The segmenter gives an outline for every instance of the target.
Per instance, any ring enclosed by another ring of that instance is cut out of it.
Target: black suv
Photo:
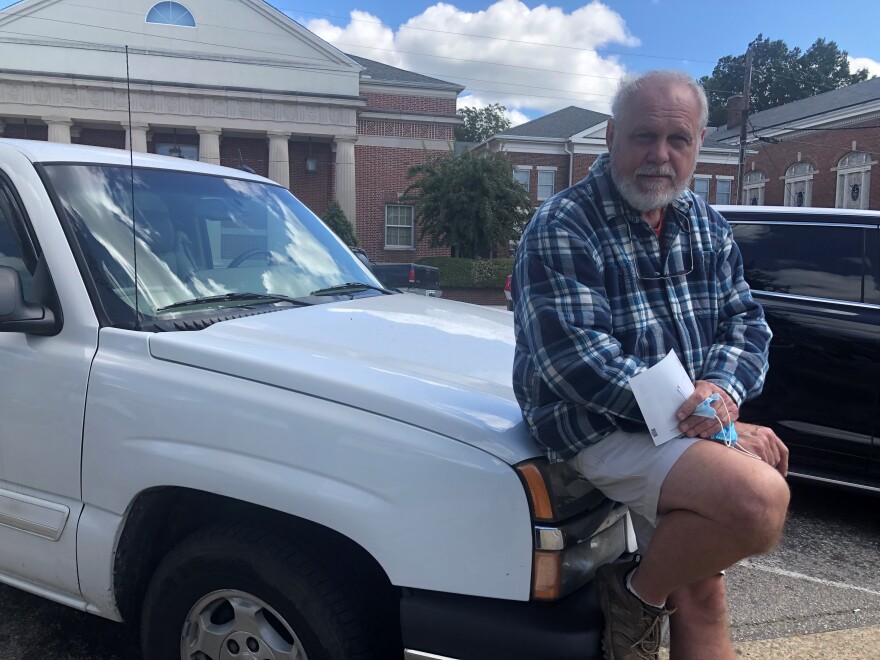
[[[742,409],[742,419],[771,426],[791,449],[790,476],[880,492],[880,212],[784,207],[724,206],[715,208],[730,222],[744,261],[746,278],[763,308],[774,335],[770,351],[770,369],[762,395]]]

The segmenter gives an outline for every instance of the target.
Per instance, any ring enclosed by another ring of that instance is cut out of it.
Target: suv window
[[[866,229],[861,227],[782,224],[740,224],[733,222],[734,237],[743,255],[746,279],[752,289],[789,294],[862,303],[863,267]]]
[[[869,229],[866,234],[865,293],[865,303],[880,304],[880,229]]]
[[[14,228],[14,221],[17,211],[0,183],[0,265],[11,267],[18,271],[21,278],[23,292],[26,298],[29,294],[32,276],[28,269],[22,256],[22,252]]]

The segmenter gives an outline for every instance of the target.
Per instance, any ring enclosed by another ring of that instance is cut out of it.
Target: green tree
[[[358,241],[353,228],[351,224],[348,220],[341,206],[337,200],[333,200],[330,204],[328,209],[322,218],[323,222],[348,246],[358,246]]]
[[[497,248],[518,236],[533,211],[529,194],[512,176],[512,165],[506,155],[499,153],[478,153],[470,151],[456,157],[453,151],[432,155],[426,154],[425,162],[411,167],[407,175],[413,182],[404,192],[404,199],[415,205],[415,214],[421,225],[420,238],[429,237],[431,247],[450,247],[453,257],[492,256]]]
[[[752,49],[752,73],[750,87],[750,113],[776,107],[786,103],[843,87],[869,78],[867,69],[850,72],[848,52],[840,50],[836,42],[819,38],[804,52],[797,47],[790,49],[783,40],[772,41],[761,34],[749,45]],[[709,101],[709,124],[715,126],[727,124],[727,98],[742,91],[745,68],[745,54],[723,56],[715,66],[711,76],[704,76],[700,81],[706,90]]]
[[[464,122],[455,128],[455,140],[466,142],[480,142],[492,136],[509,128],[511,123],[504,113],[506,108],[499,104],[491,104],[483,108],[479,109],[471,107],[465,107],[458,110],[458,114],[463,116]]]

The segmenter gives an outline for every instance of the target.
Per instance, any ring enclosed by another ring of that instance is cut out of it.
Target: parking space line
[[[873,595],[880,596],[880,591],[878,591],[845,583],[818,578],[803,574],[757,563],[749,560],[745,560],[738,563],[739,567],[740,566],[788,577],[814,582],[827,586],[855,590]]]

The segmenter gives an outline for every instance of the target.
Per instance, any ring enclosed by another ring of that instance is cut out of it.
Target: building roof
[[[868,102],[880,100],[880,76],[865,81],[796,101],[749,115],[750,130],[758,131],[771,128],[786,128],[787,124],[798,121],[820,116],[826,113],[860,105]],[[740,126],[730,129],[722,125],[712,136],[714,140],[720,141],[738,138],[740,134]]]
[[[496,137],[514,136],[546,138],[569,138],[587,129],[602,123],[610,119],[610,115],[580,108],[575,106],[570,106],[507,130],[496,135]]]
[[[504,138],[509,136],[554,139],[567,139],[611,119],[610,115],[580,108],[575,106],[570,106],[495,135],[494,138]],[[707,137],[703,143],[703,148],[731,150],[732,146],[720,142],[715,139],[717,135],[716,129],[707,129]]]
[[[364,72],[372,82],[418,87],[423,87],[449,90],[459,93],[465,89],[463,86],[398,68],[358,56],[347,54],[347,56],[354,60],[365,68]]]

